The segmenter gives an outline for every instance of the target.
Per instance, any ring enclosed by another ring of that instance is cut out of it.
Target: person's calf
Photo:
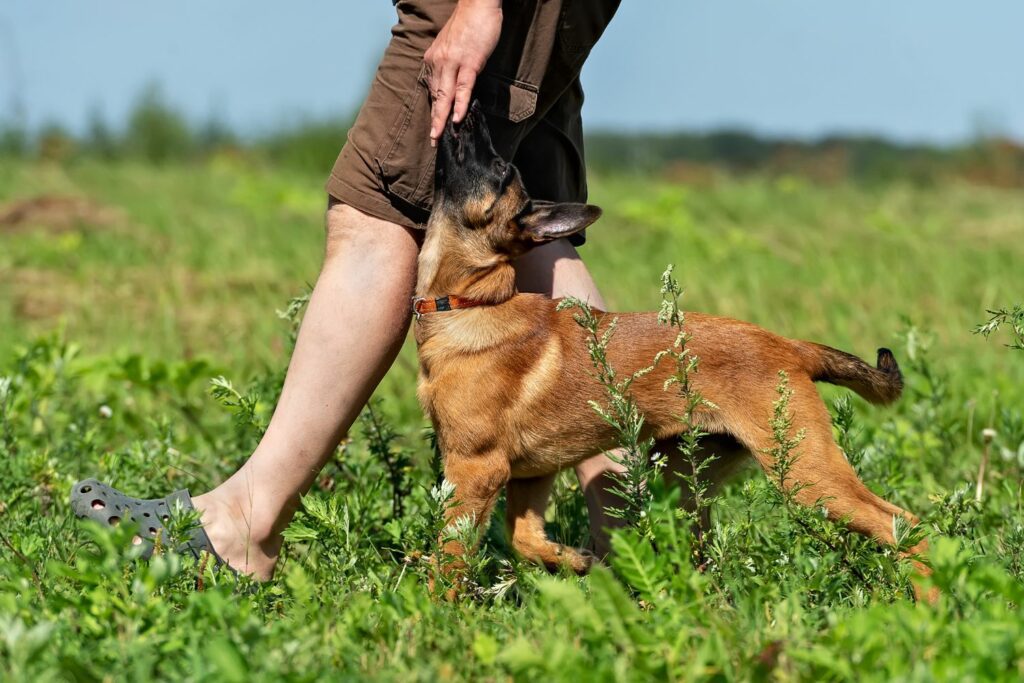
[[[587,507],[594,554],[601,560],[611,553],[610,531],[621,526],[625,523],[620,519],[611,515],[608,510],[622,506],[622,499],[612,492],[615,484],[614,475],[624,470],[622,465],[613,461],[606,453],[585,460],[576,466],[576,472]]]
[[[236,570],[269,579],[282,545],[281,533],[290,522],[300,500],[350,427],[397,354],[406,335],[415,271],[417,242],[408,229],[371,217],[345,204],[332,202],[326,215],[325,261],[304,317],[278,405],[256,451],[236,474],[207,494],[195,498],[207,532],[218,553]]]

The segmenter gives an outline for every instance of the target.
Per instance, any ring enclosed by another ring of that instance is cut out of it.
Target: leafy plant
[[[1005,327],[1011,336],[1011,341],[1007,345],[1010,349],[1024,351],[1024,306],[1016,304],[1011,308],[1003,308],[987,311],[990,315],[989,320],[975,327],[974,332],[987,338],[999,330]]]
[[[713,497],[709,493],[709,484],[704,474],[715,460],[715,455],[700,451],[700,441],[708,433],[697,424],[696,415],[699,410],[713,410],[717,408],[693,386],[692,377],[698,370],[699,358],[687,349],[686,345],[692,337],[685,329],[685,315],[679,305],[683,290],[673,276],[673,266],[669,265],[661,276],[661,289],[662,301],[659,309],[658,322],[677,328],[677,335],[672,347],[666,350],[663,357],[669,357],[675,364],[675,371],[665,383],[664,390],[676,389],[683,400],[684,407],[679,417],[685,428],[677,442],[678,455],[687,467],[678,474],[687,490],[691,504],[684,509],[696,531],[696,541],[693,553],[698,563],[703,563],[706,534],[703,517],[713,503]]]
[[[652,364],[627,375],[620,375],[608,360],[608,349],[617,328],[617,318],[606,323],[587,303],[575,298],[567,297],[558,303],[558,310],[578,309],[573,318],[586,333],[586,345],[594,370],[594,377],[605,389],[608,402],[604,405],[591,401],[590,406],[615,432],[619,450],[608,453],[610,458],[622,466],[622,471],[610,473],[615,484],[608,490],[622,501],[622,505],[608,508],[609,514],[650,536],[649,514],[653,498],[654,483],[660,475],[665,463],[663,453],[652,457],[653,437],[643,436],[644,418],[629,390],[633,382],[653,371],[658,359],[652,359]]]

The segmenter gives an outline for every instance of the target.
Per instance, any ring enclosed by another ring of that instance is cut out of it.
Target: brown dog
[[[581,204],[532,205],[516,169],[495,154],[482,114],[475,107],[457,129],[450,122],[441,139],[437,159],[435,200],[419,262],[415,330],[420,366],[418,397],[433,423],[444,458],[445,475],[455,486],[452,519],[468,515],[478,526],[486,524],[500,491],[507,489],[507,521],[513,547],[526,558],[554,567],[562,564],[584,573],[592,561],[588,555],[547,540],[544,530],[544,510],[556,473],[617,445],[613,431],[590,407],[587,401],[605,402],[604,388],[593,378],[585,336],[569,311],[556,311],[557,302],[537,294],[517,294],[512,260],[534,246],[581,231],[600,216],[599,208]],[[710,435],[720,460],[708,472],[713,484],[747,453],[766,469],[771,467],[771,419],[780,370],[788,373],[794,429],[806,431],[787,483],[801,484],[795,498],[804,505],[825,504],[832,519],[848,518],[852,530],[892,544],[894,514],[916,523],[916,517],[876,496],[861,482],[833,439],[830,415],[812,382],[823,381],[848,387],[873,403],[890,403],[900,396],[903,380],[892,354],[882,348],[876,369],[851,355],[819,344],[786,339],[746,322],[687,312],[684,326],[692,337],[686,347],[701,360],[690,384],[715,407],[698,410],[693,420]],[[619,323],[607,353],[611,364],[621,375],[648,366],[658,352],[672,347],[677,330],[658,323],[655,313],[602,314],[603,326],[617,316]],[[648,435],[667,441],[681,434],[685,399],[662,385],[677,368],[665,361],[632,385],[631,392],[645,416]],[[458,556],[467,549],[449,541],[445,552]],[[926,552],[924,541],[911,551],[916,555]]]

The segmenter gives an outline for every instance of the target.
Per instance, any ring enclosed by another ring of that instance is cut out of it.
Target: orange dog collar
[[[487,305],[483,302],[458,296],[451,295],[437,298],[414,297],[412,306],[414,315],[418,320],[424,313],[444,312],[459,309],[470,308],[485,305]]]

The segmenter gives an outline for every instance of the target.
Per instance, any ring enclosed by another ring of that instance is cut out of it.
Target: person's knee
[[[537,248],[520,257],[515,264],[517,277],[517,286],[520,291],[539,293],[556,298],[571,296],[583,300],[600,309],[605,310],[605,304],[586,266],[573,245],[563,238]]]
[[[417,252],[417,242],[410,229],[370,216],[349,205],[333,200],[325,213],[325,259],[330,259],[347,251],[355,251],[368,259],[377,254],[386,254],[393,259],[414,259]]]
[[[367,216],[350,206],[339,202],[332,201],[325,214],[325,258],[329,259],[352,248],[371,241],[366,233],[369,227],[366,220]]]

